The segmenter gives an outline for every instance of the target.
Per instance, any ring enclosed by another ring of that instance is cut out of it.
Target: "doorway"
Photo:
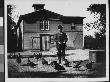
[[[41,34],[40,36],[41,40],[40,44],[41,46],[41,50],[44,51],[48,51],[50,47],[50,35],[48,34]]]

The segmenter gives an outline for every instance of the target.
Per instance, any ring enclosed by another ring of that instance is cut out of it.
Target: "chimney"
[[[33,4],[32,8],[33,7],[34,7],[34,11],[38,11],[39,10],[44,9],[45,4]]]

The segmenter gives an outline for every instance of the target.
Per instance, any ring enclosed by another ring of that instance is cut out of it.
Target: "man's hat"
[[[63,27],[64,26],[60,25],[59,24],[58,29],[62,29]]]

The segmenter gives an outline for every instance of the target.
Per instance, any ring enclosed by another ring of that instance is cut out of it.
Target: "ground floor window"
[[[53,44],[54,44],[54,35],[50,35],[50,43]]]

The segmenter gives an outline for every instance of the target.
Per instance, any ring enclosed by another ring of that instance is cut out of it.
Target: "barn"
[[[23,50],[31,50],[29,49],[44,51],[49,50],[54,47],[55,47],[56,44],[55,43],[53,39],[54,34],[58,32],[58,25],[62,25],[63,27],[63,31],[66,32],[68,38],[67,47],[69,49],[79,49],[83,48],[84,44],[83,35],[83,19],[86,17],[72,16],[64,16],[54,12],[48,10],[44,8],[45,4],[33,4],[32,7],[34,8],[34,12],[33,12],[23,15],[20,16],[18,21],[17,26],[19,27],[18,32],[18,36],[22,38],[18,41],[20,41],[18,45],[22,47]]]

